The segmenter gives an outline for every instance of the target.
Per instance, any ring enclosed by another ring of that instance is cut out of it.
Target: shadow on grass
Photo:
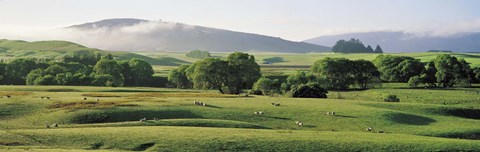
[[[263,117],[268,118],[274,119],[285,120],[291,120],[291,118],[279,117],[265,116]]]
[[[416,115],[401,113],[388,113],[384,115],[386,118],[389,121],[401,124],[412,125],[428,125],[431,123],[436,122],[436,120],[426,117]]]
[[[354,116],[353,116],[339,115],[335,115],[336,117],[349,118],[359,118]]]
[[[95,123],[115,122],[134,121],[138,121],[143,118],[150,119],[156,118],[159,119],[167,119],[190,118],[203,118],[199,115],[187,110],[168,109],[156,110],[147,110],[125,109],[120,110],[90,110],[79,112],[73,115],[68,121],[72,123],[82,124]]]

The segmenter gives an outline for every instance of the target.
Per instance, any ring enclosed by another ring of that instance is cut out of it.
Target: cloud
[[[192,30],[194,26],[176,23],[164,22],[143,22],[130,26],[125,26],[117,28],[110,28],[106,27],[98,28],[87,28],[83,29],[79,28],[63,28],[47,29],[39,27],[0,27],[0,38],[26,40],[30,41],[49,40],[63,40],[70,41],[90,47],[109,50],[147,50],[155,47],[162,43],[162,38],[169,36],[173,32]],[[156,48],[161,50],[164,48]]]
[[[476,32],[480,32],[480,18],[476,19],[470,20],[450,23],[441,23],[424,25],[410,28],[406,30],[407,33],[411,33],[416,36],[442,37],[453,36],[464,33]]]

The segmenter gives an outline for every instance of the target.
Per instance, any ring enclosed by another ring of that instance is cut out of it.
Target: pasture
[[[136,88],[87,87],[65,86],[0,86],[0,125],[0,151],[19,151],[23,150],[46,151],[60,151],[69,150],[73,151],[94,150],[121,151],[131,150],[144,151],[313,151],[400,151],[408,149],[408,151],[479,151],[480,121],[480,97],[477,93],[480,89],[476,88],[443,90],[419,89],[405,89],[403,84],[386,84],[381,88],[362,91],[330,92],[328,99],[305,99],[280,97],[224,95],[208,90],[186,90],[140,87]],[[397,94],[402,101],[398,103],[386,103],[381,99],[387,94]],[[205,102],[206,106],[194,105],[194,101]],[[296,125],[295,121],[301,121],[303,126]],[[272,106],[272,102],[282,104],[279,106]],[[262,111],[263,115],[254,115],[258,111]],[[335,112],[335,115],[327,115],[327,112]],[[147,121],[139,121],[145,117]],[[58,128],[51,125],[57,123]]]

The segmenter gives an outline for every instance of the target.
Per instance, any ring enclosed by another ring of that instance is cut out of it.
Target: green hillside
[[[479,151],[480,119],[477,93],[479,88],[451,90],[405,89],[396,84],[391,84],[379,89],[372,89],[367,91],[331,92],[328,99],[306,99],[258,96],[242,97],[235,95],[224,95],[211,91],[201,91],[154,88],[118,88],[96,87],[54,86],[0,86],[0,95],[11,95],[11,98],[0,98],[0,151],[24,149],[65,151],[63,150],[103,150],[122,151],[126,150],[171,151],[250,151],[254,150],[267,151],[406,151]],[[386,94],[398,94],[401,103],[385,103],[380,100]],[[45,128],[46,124],[59,123],[59,128]],[[193,101],[206,102],[207,106],[196,106]],[[300,121],[305,124],[300,128],[294,121]],[[255,115],[254,111],[263,111],[264,115]],[[270,102],[281,103],[281,106],[272,106]],[[332,111],[336,112],[335,116],[325,114]],[[374,131],[365,131],[370,126]],[[138,121],[145,117],[148,121]]]
[[[173,58],[166,57],[162,58],[153,58],[142,55],[126,52],[109,52],[97,49],[92,48],[88,48],[84,46],[75,43],[64,41],[45,41],[31,42],[16,40],[0,40],[0,57],[7,60],[17,58],[36,58],[57,60],[62,58],[66,54],[84,51],[92,51],[102,53],[109,53],[113,55],[117,58],[121,60],[125,60],[133,58],[139,58],[145,60],[151,64],[156,65],[175,66],[188,63],[188,62]]]

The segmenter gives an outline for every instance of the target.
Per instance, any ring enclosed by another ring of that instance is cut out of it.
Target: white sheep
[[[373,131],[373,128],[369,127],[365,129],[368,131]]]
[[[207,106],[207,104],[205,103],[200,104],[203,106]]]
[[[301,123],[300,121],[298,124],[299,127],[302,127],[303,125],[302,121]]]
[[[263,115],[263,111],[259,111],[258,113],[259,115]]]
[[[147,119],[146,118],[142,118],[141,120],[140,118],[140,122],[146,121]]]
[[[259,112],[254,112],[255,115],[259,115]]]

